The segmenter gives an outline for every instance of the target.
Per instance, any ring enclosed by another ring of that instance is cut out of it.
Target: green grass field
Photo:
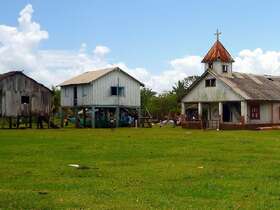
[[[166,209],[280,209],[280,131],[204,131],[189,130],[178,128],[133,129],[117,129],[113,131],[109,129],[22,130],[0,130],[0,209]],[[79,169],[67,166],[70,164],[81,164],[86,169]]]

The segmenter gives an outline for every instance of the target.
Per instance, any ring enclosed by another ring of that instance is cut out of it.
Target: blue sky
[[[181,58],[192,55],[203,56],[215,41],[214,32],[218,27],[222,32],[221,40],[233,56],[238,56],[239,52],[245,49],[254,50],[259,48],[265,51],[280,51],[280,29],[279,25],[280,15],[279,11],[280,1],[268,1],[238,0],[232,1],[218,0],[206,1],[198,0],[194,1],[180,0],[146,0],[136,1],[120,0],[116,1],[110,0],[85,0],[81,1],[67,0],[56,1],[52,0],[45,1],[39,0],[11,0],[1,2],[0,13],[0,24],[11,26],[16,26],[19,13],[27,4],[31,4],[34,11],[32,20],[40,24],[42,30],[48,31],[49,38],[40,42],[40,50],[79,50],[82,43],[86,43],[89,50],[93,50],[98,45],[107,46],[111,51],[107,58],[107,63],[116,63],[121,61],[131,68],[143,67],[153,74],[157,74],[169,68],[171,59]]]
[[[206,1],[143,0],[139,1],[119,0],[89,0],[77,1],[57,0],[40,1],[10,0],[1,3],[0,18],[1,22],[12,25],[16,24],[16,17],[18,13],[27,3],[31,3],[35,11],[33,19],[40,23],[42,28],[49,32],[49,40],[42,43],[42,48],[63,49],[78,49],[83,41],[91,48],[98,44],[109,46],[112,51],[110,56],[112,60],[125,60],[128,65],[145,67],[159,72],[169,59],[190,54],[204,55],[214,40],[213,34],[217,27],[222,31],[222,41],[233,55],[244,49],[253,49],[258,48],[276,50],[280,49],[280,29],[279,25],[280,15],[279,11],[280,1],[226,1],[222,0]]]

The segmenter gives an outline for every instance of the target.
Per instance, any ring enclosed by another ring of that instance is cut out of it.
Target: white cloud
[[[28,4],[19,14],[18,22],[18,26],[14,27],[4,25],[0,25],[0,71],[4,72],[12,70],[24,70],[26,73],[49,86],[52,85],[56,85],[62,81],[72,76],[93,68],[99,68],[108,66],[105,58],[106,54],[110,52],[110,49],[104,46],[97,46],[92,54],[87,53],[87,45],[82,42],[80,50],[73,51],[59,50],[48,50],[43,51],[37,48],[43,40],[48,39],[48,32],[41,29],[40,25],[32,20],[32,16],[33,10],[32,5]]]
[[[109,48],[105,46],[99,46],[101,45],[97,46],[96,47],[94,51],[94,54],[98,57],[103,57],[110,52],[110,49]]]
[[[239,53],[238,57],[235,58],[234,69],[236,71],[248,73],[258,74],[263,75],[263,74],[274,75],[280,75],[280,51],[268,51],[264,52],[262,49],[258,48],[254,50],[243,50]]]
[[[13,27],[5,25],[0,25],[0,73],[12,70],[23,70],[29,75],[49,86],[56,85],[65,80],[73,76],[92,69],[101,68],[112,66],[118,66],[137,78],[151,88],[157,91],[162,91],[170,89],[174,83],[183,78],[190,75],[199,75],[203,72],[203,68],[200,56],[190,55],[174,59],[169,62],[169,68],[164,70],[159,73],[154,73],[144,68],[130,68],[122,61],[110,64],[106,56],[111,52],[110,48],[100,45],[96,46],[92,52],[88,52],[88,47],[86,43],[82,43],[80,49],[71,51],[67,50],[40,50],[39,46],[41,42],[48,39],[48,32],[41,29],[40,25],[32,20],[33,8],[29,3],[19,14],[18,25]],[[234,70],[259,74],[267,74],[280,75],[280,51],[264,51],[259,48],[254,50],[242,50],[235,59]]]

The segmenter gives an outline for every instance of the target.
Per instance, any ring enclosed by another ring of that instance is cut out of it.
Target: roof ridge
[[[133,79],[139,83],[143,86],[144,86],[144,84],[138,80],[127,73],[117,66],[113,67],[112,67],[101,69],[93,70],[82,73],[67,80],[59,84],[58,86],[64,86],[82,84],[88,84],[110,73],[114,71],[119,70]]]
[[[236,73],[246,75],[251,75],[256,76],[267,77],[265,78],[269,77],[276,78],[280,78],[280,74],[279,76],[275,75],[260,74],[249,73],[251,72],[247,73],[243,72],[234,71],[232,72],[233,74]]]

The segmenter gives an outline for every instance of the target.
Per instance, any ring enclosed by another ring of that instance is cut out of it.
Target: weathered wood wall
[[[18,73],[1,80],[0,81],[0,116],[5,117],[27,116],[32,115],[38,115],[40,114],[45,115],[49,115],[51,108],[51,91],[47,88],[21,73]],[[29,97],[29,103],[22,104],[22,96],[25,96]]]

